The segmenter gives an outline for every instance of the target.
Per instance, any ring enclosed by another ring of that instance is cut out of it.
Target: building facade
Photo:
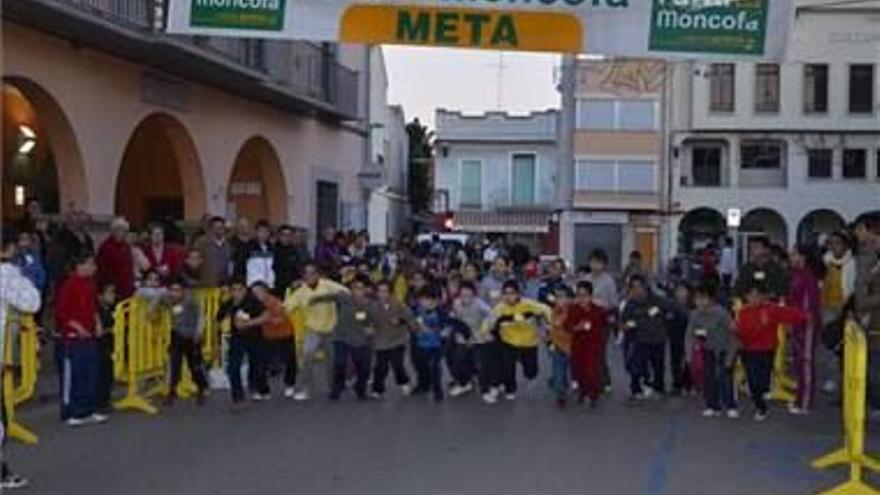
[[[434,180],[435,197],[446,198],[435,206],[435,213],[447,214],[455,231],[481,235],[503,235],[511,242],[520,242],[530,247],[533,253],[555,252],[556,229],[552,224],[556,190],[558,111],[551,110],[518,116],[495,112],[472,116],[440,109],[436,113]]]
[[[746,63],[742,62],[684,63],[676,65],[670,104],[672,108],[670,138],[673,196],[670,219],[675,236],[668,247],[671,252],[690,253],[728,234],[743,246],[749,236],[763,234],[782,246],[815,240],[819,234],[831,232],[867,213],[880,210],[880,37],[876,22],[880,7],[853,9],[806,7],[799,9],[789,55],[784,63]]]
[[[173,36],[163,33],[163,2],[155,0],[74,1],[70,0],[3,0],[3,215],[6,220],[20,214],[26,198],[37,198],[50,213],[77,208],[101,219],[123,214],[136,225],[167,218],[194,221],[207,214],[287,222],[315,231],[322,227],[365,228],[365,199],[357,174],[364,164],[365,113],[365,48],[301,42]]]
[[[638,250],[642,255],[646,266],[656,270],[659,263],[660,240],[663,221],[665,180],[663,110],[662,103],[667,81],[667,67],[665,63],[651,60],[599,60],[578,59],[574,67],[573,106],[563,111],[574,112],[566,131],[572,134],[573,161],[562,165],[574,168],[569,189],[560,206],[564,209],[560,226],[560,244],[563,257],[578,266],[585,265],[594,250],[601,249],[608,254],[610,269],[621,270],[630,251]]]
[[[370,49],[369,128],[371,137],[369,154],[370,158],[359,176],[367,191],[367,228],[372,242],[383,244],[389,239],[396,238],[409,229],[409,212],[407,192],[407,176],[409,157],[409,140],[406,131],[406,122],[403,108],[398,105],[388,105],[388,79],[382,48],[377,46]]]

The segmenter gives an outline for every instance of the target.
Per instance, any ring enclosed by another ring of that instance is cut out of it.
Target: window
[[[741,168],[746,170],[767,169],[780,169],[782,166],[782,145],[777,142],[768,141],[766,142],[746,142],[741,145]]]
[[[512,204],[517,205],[531,205],[535,204],[536,166],[536,155],[532,154],[515,154],[512,158],[512,183],[511,194]]]
[[[616,162],[612,160],[585,160],[583,161],[578,161],[576,173],[577,177],[576,181],[578,190],[587,191],[613,192],[616,190]]]
[[[843,153],[843,178],[848,179],[864,179],[867,174],[867,150],[863,149],[845,149]]]
[[[725,64],[712,64],[710,75],[710,111],[715,112],[733,112],[735,109],[735,65],[727,63]]]
[[[852,113],[872,113],[874,105],[874,65],[860,64],[850,66],[849,83],[849,111]]]
[[[576,179],[577,190],[582,191],[628,193],[652,193],[656,191],[656,162],[648,160],[584,159],[577,162]]]
[[[580,100],[578,106],[578,128],[582,129],[611,130],[615,128],[615,102],[612,100]]]
[[[779,112],[780,90],[780,66],[777,64],[757,64],[756,68],[755,91],[755,108],[756,112]]]
[[[808,177],[812,179],[831,179],[833,176],[833,150],[829,149],[807,149],[808,163]]]
[[[623,130],[655,130],[657,126],[656,117],[657,104],[653,101],[645,100],[628,100],[618,102],[618,123],[617,128]]]
[[[482,162],[478,160],[464,160],[461,162],[460,179],[460,191],[459,206],[480,206],[482,202]]]
[[[634,161],[618,161],[618,168],[617,188],[618,192],[650,193],[656,191],[655,180],[655,165],[653,161],[632,160]]]
[[[806,64],[804,71],[804,113],[826,113],[828,110],[828,64]]]
[[[711,147],[699,146],[692,149],[692,175],[693,185],[699,187],[720,187],[722,183],[721,157],[722,151],[720,147]]]
[[[338,186],[335,182],[321,181],[317,181],[317,195],[316,199],[317,207],[316,215],[317,215],[316,223],[317,231],[322,232],[329,227],[337,228],[339,225],[339,211]]]
[[[596,130],[621,130],[636,131],[655,130],[657,126],[657,102],[652,100],[618,100],[582,99],[578,101],[577,114],[577,123],[578,129]]]

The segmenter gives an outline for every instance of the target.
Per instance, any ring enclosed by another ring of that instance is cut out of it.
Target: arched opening
[[[178,120],[168,114],[152,114],[138,124],[128,142],[123,157],[116,183],[115,211],[136,225],[143,225],[149,221],[180,220],[196,220],[206,212],[206,195],[201,167],[195,146],[186,129]]]
[[[816,243],[820,236],[830,234],[845,227],[845,221],[843,217],[833,210],[823,209],[815,210],[805,215],[798,225],[797,238],[799,243]]]
[[[287,197],[285,183],[280,161],[270,142],[261,137],[252,137],[243,144],[235,160],[227,192],[229,217],[244,218],[254,221],[266,219],[276,223],[287,221]]]
[[[727,232],[725,219],[721,213],[711,208],[697,208],[686,213],[679,226],[679,252],[686,254],[692,254],[706,247],[711,243],[718,243]]]
[[[43,213],[53,214],[73,208],[87,208],[88,200],[84,169],[78,144],[69,121],[56,101],[42,87],[30,80],[12,77],[3,79],[2,90],[3,121],[2,180],[2,218],[16,220],[23,216],[28,203],[35,199]]]
[[[785,219],[777,212],[773,210],[764,208],[759,208],[749,212],[743,217],[740,231],[741,235],[746,237],[765,236],[769,239],[771,243],[778,244],[784,247],[788,246],[788,228]]]

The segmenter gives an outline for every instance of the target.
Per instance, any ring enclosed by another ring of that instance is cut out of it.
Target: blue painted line
[[[664,436],[652,463],[647,482],[641,495],[666,495],[671,461],[671,456],[674,449],[679,428],[679,414],[674,414],[668,421]]]

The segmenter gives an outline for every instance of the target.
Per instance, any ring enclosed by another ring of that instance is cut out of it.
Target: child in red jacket
[[[602,391],[602,367],[606,335],[607,314],[604,309],[593,303],[593,285],[587,281],[582,281],[577,284],[576,299],[569,309],[566,324],[572,335],[571,354],[573,376],[577,382],[581,400],[589,398],[592,406],[596,405]]]
[[[755,282],[747,288],[745,295],[745,303],[737,315],[737,329],[741,346],[741,358],[745,367],[750,394],[757,410],[754,417],[755,421],[762,421],[767,418],[768,410],[764,395],[769,391],[774,358],[778,344],[778,329],[780,325],[803,325],[807,319],[807,314],[800,309],[783,306],[768,300],[763,285]]]
[[[57,290],[55,302],[55,315],[60,336],[62,367],[61,415],[70,427],[105,422],[107,417],[97,412],[98,337],[97,333],[98,323],[97,290],[94,278],[96,270],[95,259],[89,254],[78,256],[74,261],[73,270],[60,284]]]

